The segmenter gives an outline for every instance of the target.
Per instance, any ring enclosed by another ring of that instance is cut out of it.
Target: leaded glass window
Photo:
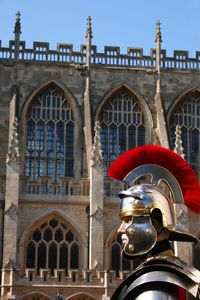
[[[73,177],[73,167],[74,159],[73,155],[74,149],[74,123],[72,110],[67,100],[61,92],[53,86],[51,86],[34,98],[27,115],[27,132],[26,155],[25,175],[33,180],[37,180],[38,177],[43,176],[47,176],[51,177],[53,181],[57,181],[61,177]]]
[[[145,127],[143,114],[138,102],[138,99],[124,88],[113,95],[105,104],[102,109],[100,118],[101,130],[101,138],[102,148],[103,154],[105,175],[108,168],[110,164],[116,157],[130,149],[141,145],[145,144]]]
[[[41,268],[44,269],[50,269],[52,276],[54,273],[54,269],[64,269],[67,275],[69,269],[78,269],[79,265],[79,246],[78,239],[75,233],[72,229],[65,224],[61,222],[57,219],[52,218],[47,221],[34,230],[29,236],[27,245],[26,250],[26,268],[34,268],[37,270],[37,274],[39,274]]]
[[[170,143],[173,150],[175,143],[175,131],[176,125],[179,125],[181,129],[183,145],[184,150],[185,158],[190,165],[191,165],[200,178],[200,92],[196,92],[186,96],[176,107],[171,117],[170,126]]]

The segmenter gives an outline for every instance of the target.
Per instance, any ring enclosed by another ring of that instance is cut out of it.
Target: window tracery
[[[111,162],[118,156],[124,152],[132,148],[145,144],[145,127],[143,114],[141,109],[136,98],[129,92],[125,88],[121,88],[107,101],[103,107],[100,118],[101,134],[101,139],[103,155],[105,175],[108,168]]]
[[[53,181],[57,181],[61,177],[73,177],[73,165],[74,159],[73,155],[74,143],[74,123],[72,110],[67,100],[61,92],[52,85],[36,96],[33,100],[28,112],[26,121],[27,129],[26,157],[25,174],[33,180],[37,180],[38,177],[43,176],[47,176],[51,177]]]
[[[179,125],[181,130],[182,136],[181,135],[185,157],[187,161],[193,168],[200,177],[200,154],[199,156],[200,150],[200,92],[196,91],[196,92],[190,94],[184,97],[184,98],[175,109],[172,115],[170,125],[170,139],[171,147],[174,148],[175,138],[175,129],[176,125]]]
[[[67,275],[69,269],[78,269],[79,265],[79,244],[78,239],[76,235],[71,228],[62,222],[54,218],[53,218],[43,223],[31,233],[28,239],[26,250],[26,268],[33,268],[37,270],[38,275],[41,269],[50,269],[52,276],[54,273],[54,269],[64,269]]]

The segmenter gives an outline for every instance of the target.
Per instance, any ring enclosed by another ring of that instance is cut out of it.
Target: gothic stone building
[[[120,253],[120,240],[115,232],[119,224],[117,192],[123,188],[123,184],[109,179],[106,175],[106,171],[111,161],[126,150],[145,144],[158,144],[173,149],[185,157],[200,176],[200,52],[196,52],[196,57],[190,58],[187,51],[174,51],[174,57],[168,57],[166,51],[161,48],[161,34],[159,21],[156,27],[156,44],[147,57],[141,48],[128,48],[127,53],[122,54],[119,47],[106,46],[103,53],[98,52],[96,46],[92,44],[91,18],[88,18],[85,45],[80,46],[80,51],[74,51],[72,44],[58,44],[56,50],[50,50],[47,42],[34,42],[31,49],[27,48],[25,42],[20,40],[21,30],[20,14],[18,12],[14,30],[14,39],[10,41],[8,47],[0,46],[0,219],[1,299],[40,300],[53,300],[59,291],[66,300],[92,300],[109,299],[116,286],[138,263],[122,260]],[[177,223],[196,235],[200,234],[199,217],[182,206],[174,204],[177,215]],[[199,267],[198,249],[191,245],[174,245],[176,254]]]

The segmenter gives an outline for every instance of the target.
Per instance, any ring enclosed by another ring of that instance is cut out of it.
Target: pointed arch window
[[[52,85],[51,85],[35,97],[32,102],[27,113],[26,123],[27,133],[25,164],[25,175],[34,180],[41,176],[46,176],[51,177],[53,181],[57,181],[61,177],[73,177],[74,149],[74,123],[72,110],[68,102],[69,102],[59,89]]]
[[[64,269],[67,275],[69,269],[79,269],[79,244],[78,239],[72,228],[57,219],[53,218],[45,222],[33,231],[30,235],[27,242],[26,251],[26,268],[35,268],[38,275],[40,273],[40,269],[50,269],[53,276],[54,274],[54,270],[60,268]]]
[[[185,157],[187,161],[193,168],[196,172],[200,179],[200,92],[196,91],[196,92],[189,94],[183,98],[181,102],[177,105],[172,114],[170,120],[170,140],[171,148],[174,149],[175,143],[175,129],[178,124],[181,129],[183,145]]]
[[[101,138],[102,148],[103,154],[105,175],[108,168],[110,164],[116,157],[130,149],[141,145],[145,144],[145,127],[143,114],[141,109],[138,103],[138,99],[125,88],[122,88],[119,90],[108,99],[102,109],[100,117],[101,131]]]

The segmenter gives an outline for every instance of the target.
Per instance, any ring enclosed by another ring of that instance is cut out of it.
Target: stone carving
[[[16,216],[18,212],[18,210],[17,206],[13,203],[11,201],[11,204],[9,208],[5,211],[5,214],[7,214],[11,216]]]
[[[95,261],[94,269],[99,270],[101,270],[103,265],[101,259],[97,258]]]
[[[87,19],[87,25],[86,38],[88,37],[88,36],[92,38],[92,28],[91,23],[91,19],[90,15]]]
[[[15,261],[10,258],[9,258],[8,262],[5,264],[4,268],[12,269],[16,269],[16,265]]]
[[[190,221],[189,220],[187,213],[183,210],[181,208],[177,215],[177,219],[180,223],[184,224],[186,224]]]
[[[102,165],[103,157],[102,152],[102,148],[100,134],[100,130],[101,128],[99,123],[98,120],[95,124],[95,129],[94,127],[95,132],[94,141],[91,153],[91,166],[95,166],[97,165],[101,166]]]
[[[94,217],[98,219],[102,218],[103,216],[103,210],[99,207],[97,207],[95,211],[93,211],[95,212],[91,214],[90,217]]]
[[[182,145],[182,143],[181,134],[182,134],[180,125],[176,125],[175,136],[176,136],[175,145],[174,152],[175,152],[181,156],[183,159],[185,155],[183,151],[184,151],[184,149]]]
[[[162,38],[160,25],[160,21],[157,21],[156,26],[156,37],[155,42],[160,42],[161,43],[162,42]]]
[[[16,13],[16,20],[15,24],[14,33],[20,35],[21,33],[21,24],[20,20],[21,22],[20,17],[21,15],[19,11]]]
[[[15,163],[19,164],[20,153],[19,152],[19,141],[18,134],[17,130],[18,126],[17,118],[15,118],[13,124],[12,134],[8,152],[6,162],[7,163],[15,162]]]

